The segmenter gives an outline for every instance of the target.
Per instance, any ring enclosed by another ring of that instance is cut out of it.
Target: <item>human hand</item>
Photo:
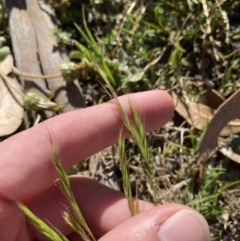
[[[72,241],[80,240],[65,223],[61,215],[63,209],[68,203],[62,192],[53,182],[57,178],[51,158],[52,152],[48,137],[48,132],[60,157],[63,166],[66,170],[78,162],[116,142],[122,125],[120,116],[116,106],[112,101],[100,105],[63,114],[48,120],[28,130],[17,134],[0,143],[0,151],[1,155],[0,168],[1,172],[0,179],[0,241],[35,241],[46,240],[26,219],[24,215],[10,198],[12,197],[21,201],[39,217],[58,229]],[[123,194],[93,181],[88,178],[74,175],[71,179],[71,186],[76,197],[78,203],[89,226],[96,238],[102,241],[115,240],[142,241],[148,240],[155,241],[210,241],[209,227],[203,217],[188,207],[177,204],[171,204],[159,206],[143,201],[139,201],[141,213],[135,217],[131,217],[127,202]],[[129,98],[132,100],[140,116],[144,117],[146,130],[150,131],[159,128],[171,117],[173,110],[173,102],[167,93],[160,91],[151,91],[120,97],[119,100],[130,117],[130,112],[128,104]],[[127,136],[126,130],[123,135]]]

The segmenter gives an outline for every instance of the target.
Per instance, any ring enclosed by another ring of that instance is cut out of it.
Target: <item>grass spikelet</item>
[[[64,211],[62,214],[63,217],[66,222],[72,229],[74,231],[78,233],[79,228],[77,224],[74,219],[69,213]]]
[[[18,202],[17,205],[33,225],[36,226],[36,227],[40,233],[44,235],[48,240],[53,241],[69,241],[64,235],[59,232],[56,231],[39,218],[33,213],[24,205],[22,203]]]
[[[127,199],[129,208],[130,211],[132,216],[136,216],[135,215],[140,213],[138,203],[137,201],[135,205],[134,203],[130,184],[128,168],[128,163],[125,157],[125,140],[123,139],[121,133],[118,142],[118,150],[120,162],[120,168],[122,173],[122,177],[124,193]]]
[[[67,224],[71,227],[74,232],[78,233],[80,237],[82,237],[84,241],[90,241],[91,239],[90,240],[89,236],[86,232],[82,226],[79,226],[74,217],[67,212],[63,212],[62,215]]]
[[[59,157],[56,151],[53,146],[51,139],[50,139],[53,155],[53,162],[58,175],[61,188],[61,189],[69,201],[72,213],[71,221],[75,220],[74,221],[74,225],[76,225],[81,232],[78,232],[85,241],[88,240],[95,240],[95,239],[85,220],[81,211],[78,205],[71,189],[70,182],[68,176],[64,170],[59,159]],[[66,217],[66,213],[62,216]]]
[[[142,165],[145,173],[148,179],[150,185],[153,191],[154,197],[153,195],[154,201],[158,201],[156,199],[156,194],[158,190],[150,164],[150,160],[149,149],[145,132],[144,128],[143,123],[136,110],[132,102],[129,102],[129,103],[134,120],[134,125],[132,125],[128,127],[126,126],[132,137],[136,143],[143,158],[141,159],[142,161]]]

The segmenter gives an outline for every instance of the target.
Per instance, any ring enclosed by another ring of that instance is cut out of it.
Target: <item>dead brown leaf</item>
[[[192,102],[185,103],[175,92],[171,93],[174,102],[175,108],[175,109],[189,124],[198,129],[202,129],[206,125],[208,121],[210,121],[214,113],[212,109],[205,105]]]
[[[22,121],[24,111],[22,106],[23,100],[23,96],[21,93],[21,86],[15,78],[11,78],[6,76],[8,74],[12,71],[13,65],[13,59],[11,55],[10,55],[5,58],[5,60],[0,63],[0,76],[1,74],[0,81],[0,136],[4,136],[14,133],[20,125]]]
[[[239,130],[240,132],[239,124],[240,112],[240,104],[239,106],[240,98],[240,89],[237,91],[220,106],[214,115],[214,116],[209,124],[199,149],[199,153],[202,154],[206,153],[209,154],[217,147],[218,143],[217,144],[218,137],[222,129],[228,124],[228,131],[231,133],[235,133],[238,128],[239,128],[238,132]],[[229,122],[235,124],[235,126],[233,126],[229,125]],[[236,121],[231,121],[231,120],[235,120]]]
[[[215,90],[213,89],[209,89],[202,95],[201,95],[198,101],[200,103],[206,105],[211,108],[215,110],[225,101],[225,98]]]
[[[187,103],[174,92],[172,92],[172,97],[174,101],[175,109],[187,122],[195,128],[201,130],[212,120],[215,115],[216,111],[208,106],[204,105],[204,104],[192,102],[188,101]],[[219,133],[220,136],[227,136],[231,134],[236,133],[240,131],[240,120],[236,120],[225,123]],[[224,116],[220,117],[224,119]]]

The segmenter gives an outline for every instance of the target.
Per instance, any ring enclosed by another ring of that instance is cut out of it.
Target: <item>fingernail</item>
[[[203,217],[203,216],[194,211],[188,210],[182,210],[168,219],[162,224],[158,233],[159,236],[161,241],[210,241],[210,234],[208,225],[206,221]]]

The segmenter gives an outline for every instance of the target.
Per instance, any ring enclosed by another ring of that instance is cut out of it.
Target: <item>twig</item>
[[[38,75],[26,73],[21,71],[15,67],[13,67],[12,72],[13,73],[16,75],[28,78],[35,79],[52,79],[62,77],[62,74],[61,73],[57,74],[49,75]]]

